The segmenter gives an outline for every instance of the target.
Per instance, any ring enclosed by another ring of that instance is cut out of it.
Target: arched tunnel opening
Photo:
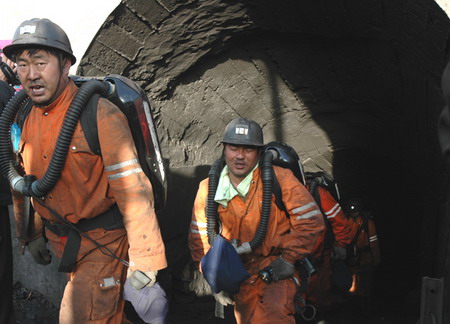
[[[450,24],[447,14],[433,1],[319,1],[315,2],[283,1],[244,1],[237,3],[216,0],[180,2],[167,0],[162,1],[127,0],[122,2],[103,24],[80,63],[78,75],[92,76],[116,73],[124,75],[140,83],[152,101],[163,151],[169,171],[169,192],[167,209],[159,215],[171,271],[179,272],[188,259],[186,240],[193,202],[199,181],[206,176],[210,165],[221,153],[220,140],[226,124],[233,118],[239,116],[253,119],[262,125],[266,142],[276,140],[288,143],[298,152],[307,171],[325,170],[339,182],[343,206],[351,197],[361,197],[374,216],[381,247],[382,264],[377,269],[373,294],[378,298],[378,313],[401,320],[419,318],[421,277],[446,277],[448,223],[446,210],[448,176],[438,143],[436,126],[439,114],[444,104],[440,88],[440,77],[449,55],[448,39]]]

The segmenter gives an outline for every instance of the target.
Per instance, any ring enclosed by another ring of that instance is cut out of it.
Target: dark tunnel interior
[[[270,3],[265,7],[258,3],[250,10],[253,19],[269,30],[263,36],[266,51],[277,67],[278,71],[297,97],[302,98],[316,122],[328,135],[333,154],[331,171],[340,186],[344,206],[351,197],[361,197],[374,217],[381,246],[382,263],[376,271],[373,295],[378,297],[378,312],[407,321],[419,316],[421,276],[442,276],[438,258],[439,211],[444,199],[441,189],[446,181],[442,160],[437,143],[436,125],[438,115],[443,105],[438,83],[431,77],[425,76],[415,57],[397,45],[396,35],[387,35],[387,14],[408,16],[407,5],[396,7],[384,7],[383,23],[371,30],[367,21],[364,26],[355,23],[355,16],[361,24],[363,13],[353,1],[342,1],[334,7],[328,2],[321,2],[323,7],[310,12],[309,20],[305,20],[305,7],[294,6],[284,11]],[[319,24],[320,14],[329,11],[327,23]],[[437,60],[434,67],[438,72],[443,66],[442,60]],[[415,55],[427,55],[419,51]],[[401,26],[406,29],[410,23]],[[353,28],[346,29],[351,23]]]

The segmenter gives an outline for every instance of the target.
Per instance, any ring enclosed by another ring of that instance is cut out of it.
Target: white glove
[[[143,288],[147,286],[150,287],[154,285],[156,281],[156,276],[158,272],[159,271],[151,271],[143,272],[138,270],[132,271],[128,270],[127,275],[127,280],[130,284],[132,286],[137,290],[141,290]]]
[[[334,260],[345,260],[346,258],[347,251],[346,248],[337,246],[334,246],[333,250],[332,257]]]
[[[231,298],[226,292],[222,291],[218,293],[213,295],[216,301],[224,306],[231,305],[235,304],[234,303],[234,302]]]

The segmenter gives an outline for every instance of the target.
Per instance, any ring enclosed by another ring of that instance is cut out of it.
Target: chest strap
[[[78,223],[71,226],[61,223],[50,223],[47,219],[42,218],[44,224],[46,228],[55,234],[60,237],[67,236],[67,240],[65,246],[58,270],[60,272],[64,272],[68,273],[72,271],[77,261],[77,257],[81,242],[81,238],[80,234],[94,229],[101,228],[108,230],[123,228],[123,218],[116,203],[107,211],[91,219],[81,219]]]

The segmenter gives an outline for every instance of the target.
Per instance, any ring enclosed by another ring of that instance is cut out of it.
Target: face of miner
[[[16,56],[17,72],[22,85],[24,89],[35,105],[42,106],[50,105],[62,92],[68,83],[69,80],[68,75],[71,64],[70,59],[63,59],[61,63],[58,57],[43,49],[37,50],[25,50],[21,52]]]
[[[237,145],[225,144],[224,149],[224,153],[225,161],[229,169],[230,178],[238,183],[239,183],[251,172],[258,162],[259,154],[260,151],[258,147],[252,146],[243,146]]]

